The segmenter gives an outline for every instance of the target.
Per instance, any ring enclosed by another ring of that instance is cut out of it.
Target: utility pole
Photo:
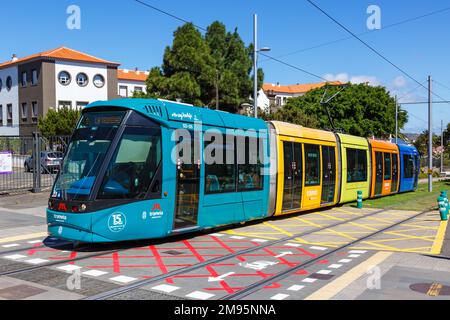
[[[254,94],[253,92],[254,98],[254,117],[258,119],[257,100],[257,89],[258,79],[257,72],[258,74],[257,65],[257,57],[258,53],[257,40],[257,14],[254,14],[254,20],[253,18],[254,27],[253,44],[254,48],[253,53],[253,58],[254,78]]]
[[[444,142],[443,135],[443,121],[441,118],[441,161],[440,172],[442,173],[444,171],[443,168],[443,161],[444,151],[444,147],[443,140]]]
[[[433,144],[432,119],[432,79],[431,74],[428,78],[428,129],[429,133],[428,150],[428,191],[431,193],[433,190],[432,180],[433,176],[432,177],[433,169],[433,160],[432,156],[433,150]]]
[[[398,144],[398,111],[399,113],[398,106],[398,99],[396,94],[395,99],[395,143]]]
[[[216,70],[216,79],[215,83],[216,95],[216,110],[219,110],[219,90],[218,86],[219,76],[219,72],[220,71]]]

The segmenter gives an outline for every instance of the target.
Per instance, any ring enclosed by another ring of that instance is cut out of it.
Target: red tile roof
[[[8,67],[19,63],[28,61],[40,58],[51,58],[60,60],[77,61],[99,64],[103,64],[117,66],[121,64],[109,61],[98,58],[69,48],[63,47],[58,47],[58,48],[38,53],[18,59],[14,61],[13,60],[2,63],[0,63],[0,68]]]
[[[118,69],[118,74],[117,76],[119,80],[137,81],[141,82],[145,82],[148,76],[148,72],[142,71],[130,70]]]
[[[264,84],[262,89],[266,92],[271,91],[278,93],[294,94],[305,93],[311,90],[325,86],[326,84],[331,85],[338,86],[336,85],[340,85],[344,84],[338,81],[335,81],[331,82],[326,82],[306,84],[286,85]]]

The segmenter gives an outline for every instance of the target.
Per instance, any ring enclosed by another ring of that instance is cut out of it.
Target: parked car
[[[41,173],[53,173],[59,170],[64,156],[62,152],[44,151],[46,152],[41,152]],[[24,168],[26,172],[34,171],[34,160],[32,155],[25,160],[24,164]]]

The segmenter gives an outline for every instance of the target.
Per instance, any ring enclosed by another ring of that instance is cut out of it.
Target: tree
[[[235,112],[245,102],[249,102],[252,91],[252,60],[250,54],[253,46],[246,47],[236,29],[232,32],[227,32],[225,26],[216,20],[208,27],[204,36],[190,23],[181,26],[174,33],[174,38],[171,46],[166,47],[162,66],[151,68],[147,81],[147,96],[151,98],[163,98],[173,100],[179,100],[201,106],[215,107],[218,93],[220,109]],[[264,75],[261,68],[259,74],[259,88],[262,84]]]
[[[349,134],[366,137],[374,136],[381,138],[388,138],[390,134],[395,134],[395,101],[389,94],[384,87],[379,86],[374,87],[363,84],[349,84],[342,92],[329,102],[327,106],[334,123],[335,128],[340,129],[344,132]],[[284,108],[295,109],[301,110],[304,115],[300,119],[305,116],[312,121],[317,120],[317,128],[324,129],[332,127],[324,107],[319,103],[326,89],[327,91],[326,97],[330,97],[343,88],[338,86],[328,86],[309,91],[304,96],[288,99],[286,105],[273,116],[284,121],[289,121],[292,111],[283,111]],[[406,112],[399,112],[399,128],[401,129],[407,121],[408,117]]]
[[[280,109],[275,113],[266,116],[266,120],[271,120],[282,121],[299,125],[310,128],[319,128],[319,121],[315,115],[308,115],[300,108],[295,107],[291,104],[287,104],[287,105]]]
[[[448,123],[446,129],[443,133],[443,137],[444,147],[446,150],[446,151],[450,156],[450,123]]]
[[[53,136],[58,136],[71,135],[76,126],[77,122],[81,115],[81,112],[67,107],[64,107],[57,110],[51,109],[47,112],[46,117],[40,116],[38,122],[38,128],[41,133],[44,137],[49,138]]]
[[[418,150],[421,155],[428,155],[428,139],[429,131],[425,130],[418,136],[414,143],[415,146]],[[433,135],[432,140],[433,146],[433,148],[440,146],[440,137],[434,134]]]

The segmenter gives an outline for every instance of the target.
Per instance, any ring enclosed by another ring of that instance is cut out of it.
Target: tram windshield
[[[107,112],[89,112],[84,114],[81,119],[69,145],[68,151],[52,193],[52,198],[68,199],[86,199],[90,194],[95,181],[110,145],[115,136],[120,125],[125,115],[126,111],[109,111]]]

